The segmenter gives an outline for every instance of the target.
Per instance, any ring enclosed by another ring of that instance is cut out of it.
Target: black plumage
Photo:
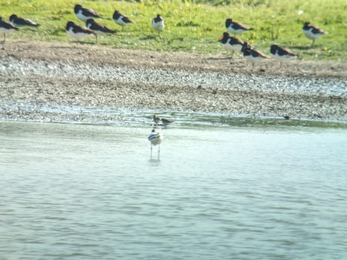
[[[12,14],[9,19],[13,25],[14,24],[16,26],[27,26],[36,27],[40,25],[35,22],[31,21],[31,20],[19,17],[15,14]]]
[[[6,40],[6,33],[10,33],[9,32],[20,30],[10,22],[4,21],[3,22],[2,17],[0,17],[0,33],[1,31],[4,35],[4,42],[3,40],[4,44]]]
[[[102,18],[102,16],[95,11],[91,9],[83,8],[82,5],[78,4],[76,4],[74,8],[74,12],[77,18],[83,21],[85,21],[90,18]]]

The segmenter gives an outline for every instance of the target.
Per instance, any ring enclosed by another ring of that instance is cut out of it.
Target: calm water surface
[[[150,146],[147,138],[152,128],[142,125],[89,125],[0,121],[0,259],[161,259],[325,259],[347,259],[347,127],[329,127],[302,122],[276,124],[277,120],[265,119],[257,122],[240,118],[234,120],[232,124],[211,124],[212,117],[203,119],[199,117],[200,123],[177,122],[171,128],[159,130],[164,134],[160,160],[149,160]]]

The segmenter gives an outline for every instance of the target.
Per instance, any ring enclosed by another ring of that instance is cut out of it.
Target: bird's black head
[[[116,9],[113,15],[113,18],[116,19],[118,19],[120,15],[120,12],[117,10]]]
[[[243,44],[241,51],[242,52],[243,52],[248,48],[250,48],[248,46],[248,42],[245,41]]]
[[[12,19],[15,19],[19,17],[15,14],[12,14],[9,18],[10,22]]]
[[[90,18],[86,20],[86,25],[91,23],[91,24],[95,23],[94,19],[92,18]]]
[[[75,23],[71,21],[68,21],[66,25],[66,30],[68,30],[71,26],[75,25]]]
[[[278,48],[277,44],[272,44],[274,45],[271,45],[270,49],[270,53],[274,55],[275,55],[275,54],[277,50],[277,46]]]
[[[76,4],[74,8],[74,11],[75,13],[79,11],[82,7],[82,5],[78,4]]]
[[[226,27],[229,27],[232,22],[232,19],[231,18],[227,18],[225,23]]]
[[[305,22],[304,25],[303,29],[304,28],[308,28],[310,26],[310,22]]]

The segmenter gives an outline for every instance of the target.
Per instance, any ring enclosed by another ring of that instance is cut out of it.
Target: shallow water
[[[150,160],[150,146],[147,138],[151,129],[146,123],[139,123],[140,115],[133,114],[133,122],[125,125],[18,122],[0,121],[0,224],[0,259],[224,259],[347,259],[347,159],[347,130],[344,124],[294,120],[233,118],[214,115],[184,114],[169,128],[160,130],[164,135],[160,160]],[[156,146],[153,155],[158,155]]]

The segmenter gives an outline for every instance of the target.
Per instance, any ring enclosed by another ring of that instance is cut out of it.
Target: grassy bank
[[[7,35],[13,39],[27,39],[47,41],[55,41],[74,42],[65,32],[65,25],[68,20],[74,21],[78,24],[83,25],[74,15],[73,8],[76,3],[81,3],[84,7],[91,8],[103,15],[104,19],[97,20],[110,28],[118,30],[117,35],[107,35],[99,38],[99,44],[106,45],[116,48],[139,49],[179,51],[195,51],[213,54],[226,51],[216,39],[225,31],[225,19],[229,17],[254,28],[253,31],[242,34],[240,38],[248,41],[266,54],[269,54],[269,45],[276,43],[300,54],[302,58],[312,60],[324,60],[347,61],[347,0],[299,0],[287,1],[265,0],[242,0],[180,1],[176,0],[166,1],[151,1],[145,0],[141,2],[109,1],[83,1],[33,0],[29,1],[19,0],[1,0],[0,5],[0,15],[7,20],[12,13],[28,18],[39,23],[40,28],[22,28],[17,32]],[[317,40],[314,48],[309,48],[311,41],[304,36],[301,30],[305,21],[309,21],[330,33]],[[119,26],[114,23],[112,16],[116,8],[136,22],[128,26],[121,32]],[[151,20],[159,12],[165,20],[166,27],[160,36],[151,28]],[[90,36],[84,42],[93,43],[94,39]],[[11,45],[10,39],[5,45]]]

